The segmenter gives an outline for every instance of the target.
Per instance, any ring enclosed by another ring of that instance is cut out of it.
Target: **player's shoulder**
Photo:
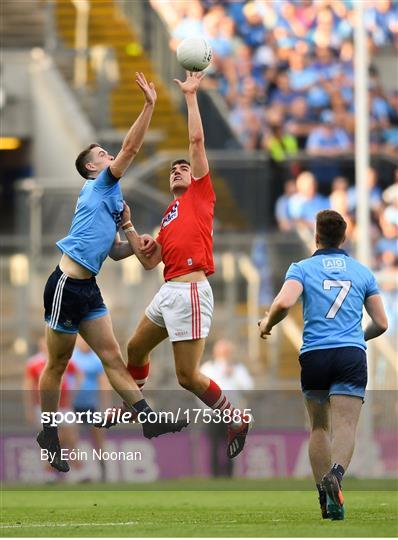
[[[120,178],[115,177],[112,172],[109,166],[103,169],[98,175],[93,183],[94,190],[95,189],[108,188],[118,186]]]

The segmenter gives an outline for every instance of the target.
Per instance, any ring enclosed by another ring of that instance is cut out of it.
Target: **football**
[[[204,70],[210,63],[212,56],[212,50],[208,42],[203,37],[191,37],[193,38],[188,38],[182,41],[178,47],[176,52],[178,61],[186,70],[196,72]]]

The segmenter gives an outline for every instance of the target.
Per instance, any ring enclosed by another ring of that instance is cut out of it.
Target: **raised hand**
[[[269,314],[270,313],[266,312],[264,318],[258,321],[258,325],[260,333],[260,337],[263,339],[267,339],[268,338],[266,337],[271,335],[271,331],[268,327]]]
[[[153,82],[148,83],[143,73],[141,72],[136,72],[136,80],[135,78],[137,84],[141,89],[145,97],[145,100],[148,104],[153,105],[155,104],[157,97],[155,86]]]
[[[184,82],[174,78],[174,82],[179,85],[180,88],[184,94],[191,93],[196,93],[199,87],[201,82],[205,76],[205,71],[199,72],[192,72],[186,71],[186,79]]]

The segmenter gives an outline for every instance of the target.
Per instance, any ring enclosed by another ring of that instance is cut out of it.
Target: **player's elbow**
[[[190,136],[190,144],[193,146],[204,144],[204,137],[203,133],[199,133],[194,133],[191,135]]]
[[[388,322],[387,317],[383,317],[377,324],[381,332],[381,333],[385,333],[388,329]]]
[[[293,305],[289,298],[277,298],[274,303],[275,307],[278,311],[284,311],[289,310],[292,306]]]
[[[118,253],[116,252],[111,252],[110,254],[109,252],[109,256],[112,260],[116,261],[119,261],[120,259],[120,257]]]

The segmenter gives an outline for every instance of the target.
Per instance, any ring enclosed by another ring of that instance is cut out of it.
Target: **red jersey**
[[[39,379],[47,360],[45,356],[41,353],[37,353],[37,354],[28,359],[25,370],[26,375],[33,380],[36,393],[35,399],[36,403],[39,403],[39,394],[38,390],[39,386]],[[61,382],[60,405],[61,408],[69,408],[70,406],[69,386],[67,378],[68,375],[76,375],[79,371],[71,359],[70,361]]]
[[[213,229],[214,207],[216,199],[209,173],[200,179],[191,179],[191,184],[185,193],[173,201],[166,210],[162,219],[160,232],[156,240],[162,247],[162,260],[165,265],[164,272],[164,277],[166,281],[176,277],[200,270],[204,271],[206,275],[214,274],[213,247]]]

